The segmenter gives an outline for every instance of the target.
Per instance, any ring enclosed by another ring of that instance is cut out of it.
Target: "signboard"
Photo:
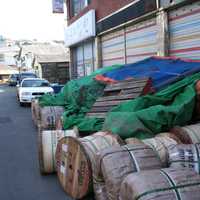
[[[90,10],[90,11],[73,23],[68,27],[65,30],[65,45],[69,47],[70,46],[78,43],[84,40],[94,36],[96,35],[96,31],[95,14],[95,10]]]
[[[52,0],[52,3],[53,13],[64,13],[64,0]]]

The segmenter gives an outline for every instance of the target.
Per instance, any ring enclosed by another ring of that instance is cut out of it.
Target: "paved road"
[[[39,172],[38,167],[37,149],[36,136],[37,133],[35,128],[32,123],[31,116],[30,107],[20,107],[16,101],[15,92],[15,87],[0,86],[0,200],[69,200],[60,187],[55,174],[53,175],[42,177]]]

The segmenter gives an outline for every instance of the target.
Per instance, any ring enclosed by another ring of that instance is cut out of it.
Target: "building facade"
[[[151,56],[159,55],[162,56],[175,56],[183,58],[200,59],[200,0],[108,0],[78,0],[67,0],[68,26],[65,32],[65,39],[66,45],[70,48],[71,62],[71,77],[76,78],[91,74],[95,69],[108,66],[115,64],[126,64],[135,62]]]

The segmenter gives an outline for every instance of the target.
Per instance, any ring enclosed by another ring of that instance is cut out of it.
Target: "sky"
[[[52,14],[52,0],[0,0],[0,34],[7,38],[14,39],[36,39],[40,41],[59,40],[64,40],[64,28],[65,24],[64,19],[65,18],[64,14]]]

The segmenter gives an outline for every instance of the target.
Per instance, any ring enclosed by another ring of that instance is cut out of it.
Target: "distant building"
[[[14,56],[18,54],[20,49],[14,40],[4,38],[3,36],[0,36],[0,64],[7,65],[16,65],[16,60],[15,62]]]
[[[144,59],[148,57],[157,55],[166,56],[175,56],[183,58],[200,59],[200,1],[198,0],[100,0],[67,0],[68,26],[65,31],[65,40],[66,46],[70,48],[71,66],[71,77],[75,78],[91,74],[97,68],[109,66],[115,64],[129,64]]]
[[[54,83],[65,84],[70,79],[69,70],[69,58],[66,57],[66,54],[62,54],[58,55],[35,55],[35,58],[33,63],[33,67],[36,72],[38,76],[47,79],[49,82]]]
[[[5,65],[1,64],[0,65],[0,83],[5,82],[6,82],[11,74],[13,74],[18,73],[18,69],[15,67]]]
[[[17,45],[7,46],[3,46],[3,44],[0,48],[0,64],[9,65],[16,65],[16,61],[14,57],[14,56],[18,54],[20,49]]]
[[[18,58],[21,62],[21,68],[24,69],[31,71],[34,71],[39,77],[44,78],[50,81],[50,82],[65,83],[69,80],[69,53],[65,47],[63,46],[65,45],[57,44],[52,45],[54,44],[42,43],[44,44],[39,43],[41,44],[23,45],[21,48]]]

